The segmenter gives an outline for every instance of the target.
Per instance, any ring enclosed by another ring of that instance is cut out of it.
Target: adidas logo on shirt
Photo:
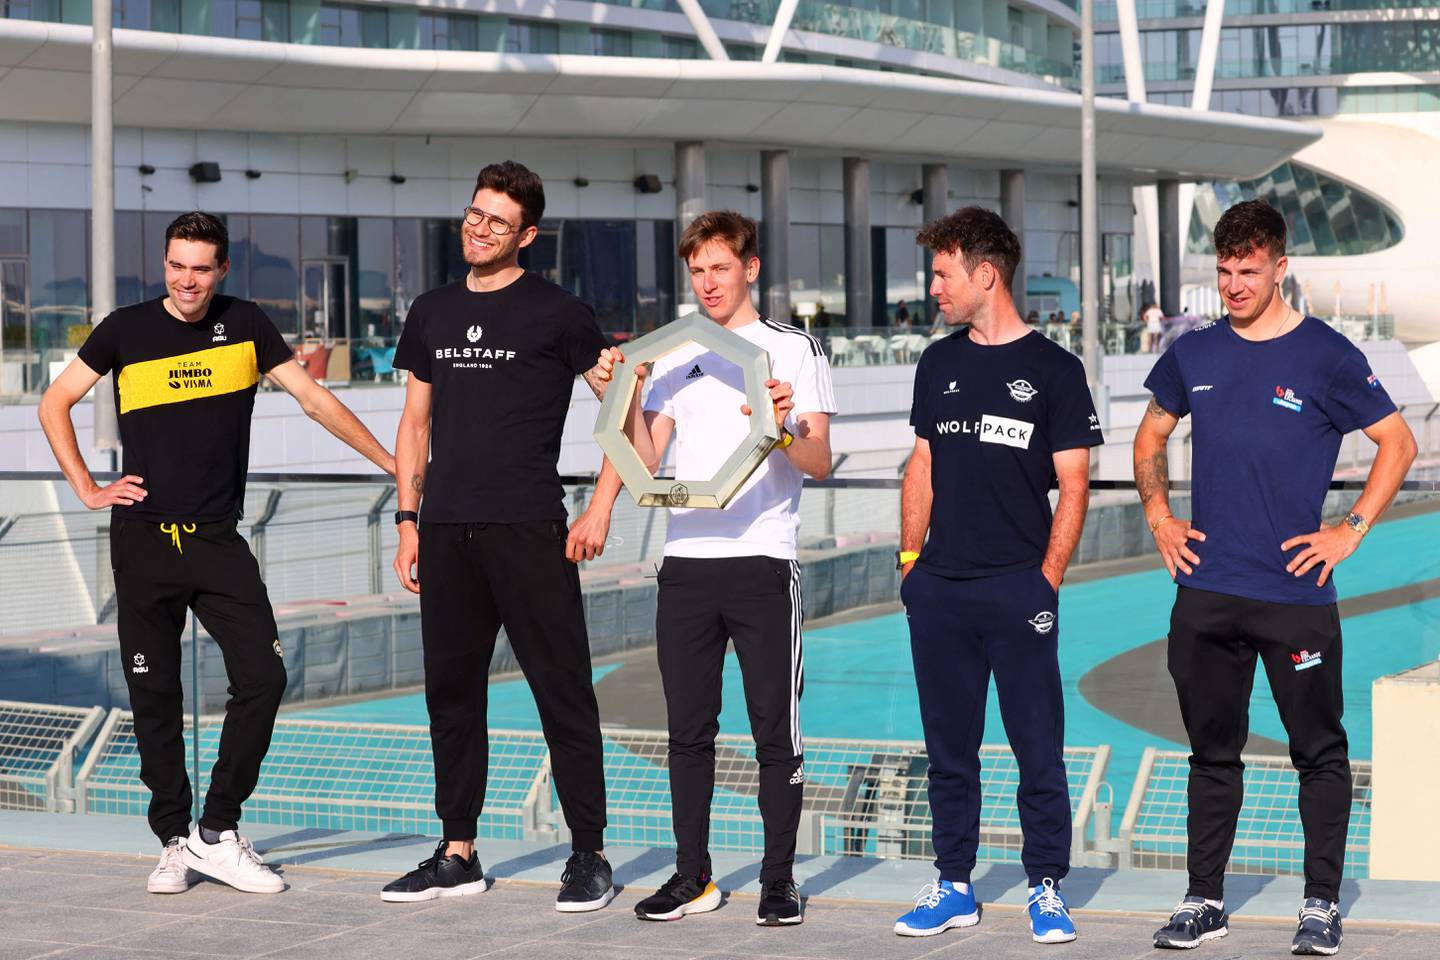
[[[685,380],[690,380],[697,379],[705,375],[697,363],[692,368],[686,376]]]

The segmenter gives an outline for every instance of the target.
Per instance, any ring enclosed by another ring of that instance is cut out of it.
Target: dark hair
[[[1214,227],[1213,240],[1218,259],[1223,260],[1245,258],[1258,249],[1266,249],[1274,260],[1286,255],[1287,225],[1283,215],[1262,200],[1250,200],[1235,204],[1225,211]]]
[[[968,206],[927,224],[917,233],[916,243],[936,252],[959,256],[967,272],[972,273],[983,262],[989,262],[997,270],[1005,287],[1010,287],[1022,253],[1020,241],[1002,218],[993,211],[977,206]]]
[[[224,222],[214,215],[197,211],[182,214],[169,224],[165,232],[165,252],[168,256],[169,242],[173,239],[210,243],[216,247],[216,264],[225,264],[228,259],[228,232]]]
[[[696,250],[713,240],[718,240],[726,244],[744,264],[758,256],[758,231],[756,221],[733,210],[708,211],[700,215],[685,229],[680,240],[678,250],[680,258],[687,261]]]
[[[544,213],[545,199],[541,178],[522,164],[512,160],[508,160],[488,165],[479,172],[472,196],[484,188],[504,194],[520,206],[522,211],[521,229],[537,225]]]

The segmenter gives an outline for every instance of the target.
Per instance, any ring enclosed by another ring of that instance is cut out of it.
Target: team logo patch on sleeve
[[[1371,390],[1379,389],[1381,385],[1379,380],[1373,373],[1367,376],[1366,381]]]

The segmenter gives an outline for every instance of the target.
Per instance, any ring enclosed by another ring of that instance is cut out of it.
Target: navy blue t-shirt
[[[917,367],[910,424],[930,446],[933,496],[929,535],[917,564],[929,572],[956,580],[992,576],[1040,566],[1048,547],[1052,517],[1048,493],[1056,479],[1053,463],[1054,452],[1099,445],[1103,437],[1080,360],[1036,331],[1001,345],[982,345],[971,340],[967,327],[925,349]]]
[[[1276,603],[1327,605],[1337,600],[1333,576],[1318,589],[1319,567],[1296,579],[1284,567],[1304,546],[1283,552],[1279,544],[1294,536],[1313,532],[1320,528],[1322,507],[1344,434],[1370,426],[1397,410],[1362,354],[1347,338],[1316,318],[1306,316],[1292,332],[1267,341],[1249,342],[1235,332],[1226,318],[1182,335],[1158,360],[1144,383],[1162,408],[1180,417],[1192,416],[1192,524],[1207,537],[1189,544],[1201,561],[1191,576],[1177,570],[1176,583],[1193,588]]]

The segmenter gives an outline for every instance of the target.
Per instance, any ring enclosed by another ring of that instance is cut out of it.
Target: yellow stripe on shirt
[[[144,408],[239,392],[257,384],[259,377],[254,341],[244,341],[171,357],[130,364],[123,367],[119,376],[120,414]]]

